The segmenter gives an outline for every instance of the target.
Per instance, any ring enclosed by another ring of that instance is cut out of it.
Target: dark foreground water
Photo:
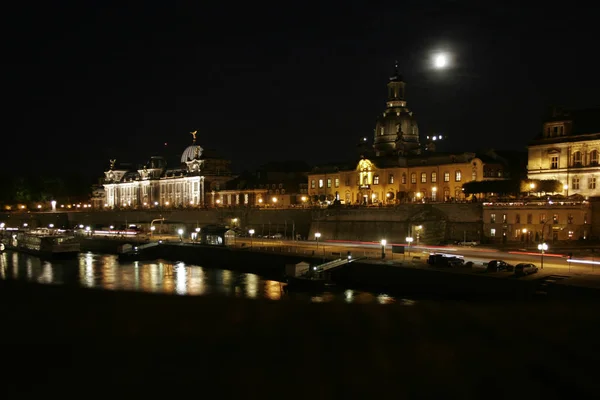
[[[286,284],[276,281],[263,279],[256,274],[236,272],[224,269],[215,269],[181,263],[171,263],[162,261],[146,262],[120,263],[117,256],[82,252],[76,260],[43,261],[34,256],[10,251],[0,254],[0,279],[14,279],[49,284],[60,284],[112,290],[124,290],[183,295],[219,295],[250,298],[261,298],[273,300],[292,299],[313,302],[338,301],[352,303],[377,303],[384,304],[398,302],[408,305],[414,304],[411,300],[394,298],[384,293],[374,293],[351,290],[339,290],[317,294],[299,293],[288,293],[284,288]]]

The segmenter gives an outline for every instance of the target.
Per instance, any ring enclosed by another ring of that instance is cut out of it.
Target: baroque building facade
[[[193,138],[192,144],[185,149],[180,158],[180,165],[174,168],[168,168],[165,157],[153,156],[142,168],[132,168],[128,166],[116,166],[116,160],[111,160],[109,169],[105,173],[104,185],[105,208],[134,208],[160,206],[165,207],[174,207],[205,206],[215,200],[213,192],[219,190],[232,178],[228,160],[203,154],[204,150],[196,142],[196,132],[192,132]]]
[[[557,180],[563,184],[563,194],[570,196],[578,194],[585,197],[600,196],[600,109],[564,110],[555,108],[550,117],[544,122],[542,132],[528,145],[528,179]]]
[[[453,154],[436,152],[431,140],[425,147],[421,145],[416,117],[407,107],[405,92],[406,85],[397,68],[388,82],[386,108],[377,119],[374,133],[372,151],[366,151],[362,158],[348,164],[327,165],[314,168],[308,175],[308,192],[312,201],[329,202],[337,200],[343,204],[395,204],[401,202],[443,201],[464,200],[462,185],[467,182],[494,179],[506,179],[508,174],[506,169],[507,161],[492,151],[482,154],[466,152]]]

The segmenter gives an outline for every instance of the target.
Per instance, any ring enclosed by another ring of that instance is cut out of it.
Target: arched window
[[[574,152],[572,157],[573,159],[573,166],[578,167],[576,166],[581,166],[582,162],[582,156],[580,151],[575,151],[577,152]]]
[[[596,150],[592,150],[590,153],[590,165],[594,165],[594,166],[598,165],[598,151]]]

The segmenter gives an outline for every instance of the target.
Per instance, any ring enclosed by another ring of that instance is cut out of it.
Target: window
[[[393,184],[394,182],[394,176],[393,174],[389,174],[388,179],[388,184]]]
[[[572,189],[575,190],[579,190],[580,186],[580,181],[578,177],[574,177],[573,179],[572,177]]]
[[[431,181],[432,183],[436,183],[437,181],[437,174],[436,172],[432,172],[431,175]]]
[[[378,185],[379,183],[379,175],[374,175],[373,178],[373,183],[374,185]]]
[[[590,152],[590,165],[595,166],[599,165],[598,164],[598,151],[596,150],[594,150]]]
[[[495,237],[496,235],[496,230],[495,228],[491,228],[490,231],[490,237]]]
[[[324,184],[324,183],[323,179],[319,179],[319,188],[323,188]]]
[[[340,180],[339,178],[335,178],[334,183],[334,184],[337,189],[340,185]]]
[[[520,224],[520,214],[516,214],[515,217],[515,222],[516,224]]]
[[[558,169],[559,161],[559,160],[558,156],[552,156],[551,159],[550,168],[553,169]]]
[[[462,171],[458,170],[456,171],[455,172],[455,182],[460,182],[462,178],[461,172]]]
[[[495,223],[496,221],[496,215],[494,214],[490,214],[490,223]]]
[[[533,217],[532,214],[527,214],[527,224],[532,224]]]
[[[406,184],[407,182],[407,178],[405,173],[402,174],[401,182],[402,184]]]
[[[573,166],[576,167],[581,166],[582,164],[582,156],[580,151],[577,151],[573,153]]]
[[[427,183],[427,174],[425,173],[421,173],[421,183]]]
[[[331,188],[332,184],[332,180],[333,179],[329,178],[327,180],[327,188]]]
[[[449,172],[444,172],[444,182],[449,182],[450,180],[450,176]]]
[[[412,184],[416,184],[416,173],[411,173],[411,182]]]
[[[596,177],[589,177],[588,180],[588,189],[596,189]]]

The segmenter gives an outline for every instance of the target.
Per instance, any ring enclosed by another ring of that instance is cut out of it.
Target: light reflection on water
[[[178,263],[171,263],[163,261],[119,263],[116,256],[90,253],[81,253],[77,259],[48,262],[26,254],[10,252],[0,253],[0,278],[31,281],[48,284],[78,285],[89,288],[99,288],[111,290],[125,290],[182,295],[220,295],[250,298],[264,298],[273,300],[290,299],[313,302],[326,302],[337,301],[351,303],[372,303],[387,304],[397,302],[394,298],[387,295],[349,290],[339,292],[315,294],[297,293],[285,293],[284,284],[277,281],[263,279],[256,274],[235,272],[230,270],[212,269]],[[413,304],[409,301],[398,300],[403,304]]]

